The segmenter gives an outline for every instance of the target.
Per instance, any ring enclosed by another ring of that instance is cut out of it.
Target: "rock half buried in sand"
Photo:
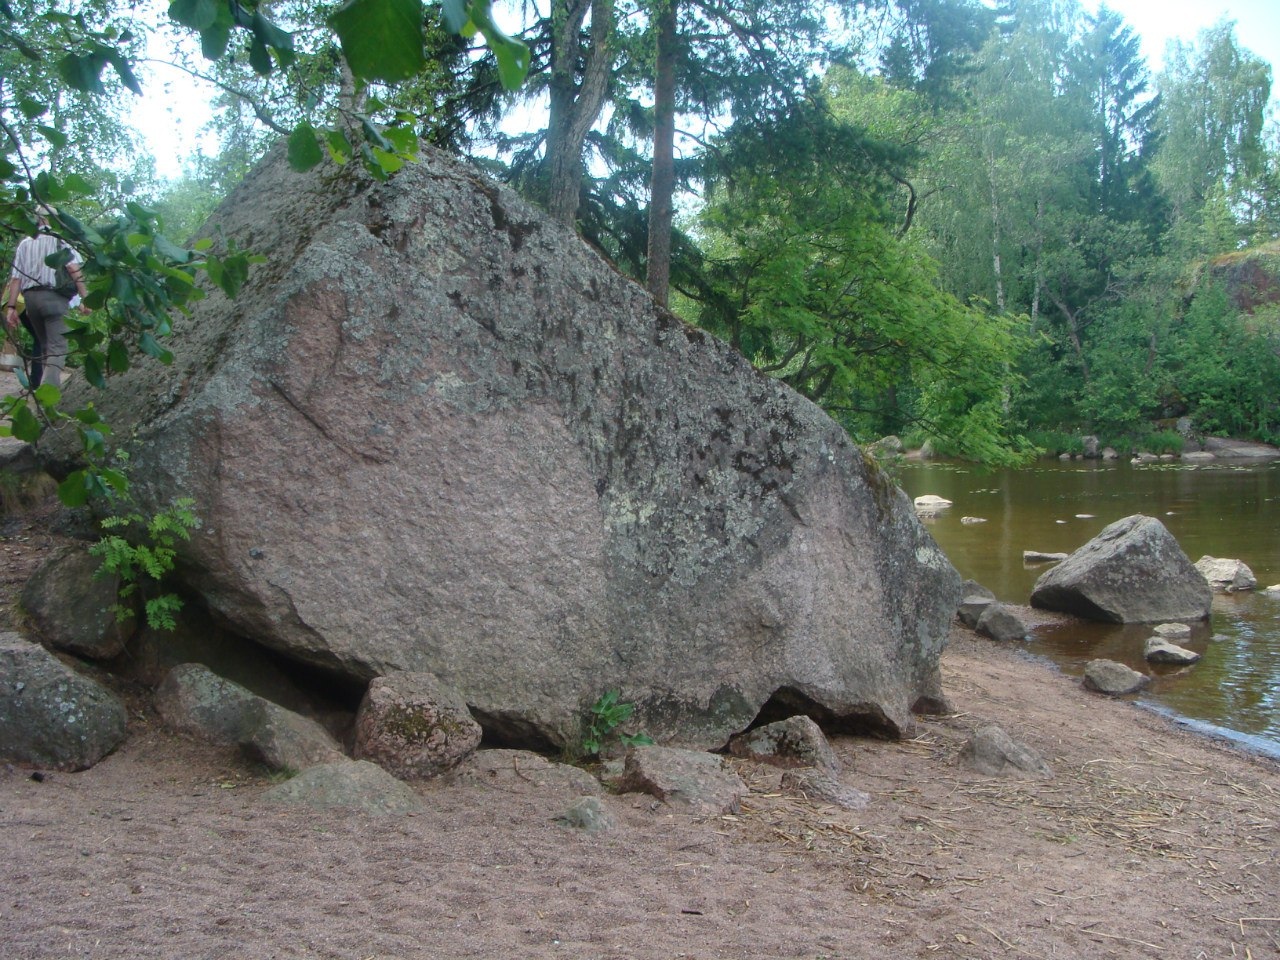
[[[855,810],[863,809],[870,803],[870,797],[867,793],[845,785],[830,771],[812,768],[792,769],[783,774],[780,785],[783,790],[800,794],[810,800],[829,803],[844,809]]]
[[[641,792],[650,794],[677,809],[699,815],[718,815],[737,812],[741,800],[749,791],[736,773],[727,769],[719,756],[704,752],[656,746],[634,747],[627,755],[623,775],[614,783],[619,792]]]
[[[1144,649],[1144,659],[1154,663],[1179,664],[1184,665],[1194,663],[1201,659],[1201,655],[1158,636],[1147,639]]]
[[[1094,620],[1116,623],[1203,620],[1209,615],[1213,591],[1160,520],[1136,514],[1108,525],[1100,534],[1039,578],[1030,599],[1031,606],[1064,612]]]
[[[576,801],[562,813],[552,819],[567,828],[580,830],[589,834],[599,833],[612,828],[615,822],[601,799],[596,796],[585,796]]]
[[[809,716],[799,715],[753,729],[730,740],[730,753],[735,756],[781,767],[815,767],[835,772],[840,769],[839,761],[820,727]]]
[[[1113,696],[1125,695],[1139,691],[1149,685],[1150,677],[1123,664],[1109,659],[1096,659],[1089,662],[1084,669],[1083,684],[1087,689]]]
[[[464,782],[477,783],[509,792],[519,792],[523,790],[537,790],[540,794],[562,796],[566,802],[571,798],[602,793],[603,787],[600,781],[582,768],[553,761],[531,751],[498,748],[480,750],[463,761],[451,774],[454,779]]]
[[[1020,772],[1046,778],[1053,777],[1052,769],[1038,753],[1024,744],[1013,740],[1001,727],[993,724],[977,729],[961,753],[979,773],[991,776],[1001,776]]]
[[[410,786],[397,779],[377,765],[368,761],[345,760],[312,767],[288,781],[267,791],[262,798],[272,802],[304,804],[318,809],[351,808],[373,815],[399,815],[423,810],[423,803]]]

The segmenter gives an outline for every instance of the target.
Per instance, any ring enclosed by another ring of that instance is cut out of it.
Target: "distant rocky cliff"
[[[1280,240],[1234,253],[1226,254],[1210,259],[1201,275],[1201,279],[1222,284],[1233,307],[1246,313],[1253,313],[1258,309],[1267,305],[1280,303]]]

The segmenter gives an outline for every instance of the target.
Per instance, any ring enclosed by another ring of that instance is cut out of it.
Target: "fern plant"
[[[630,718],[634,711],[634,704],[620,701],[620,693],[616,690],[609,690],[590,707],[587,732],[582,744],[583,751],[589,756],[598,755],[612,739],[625,746],[652,745],[655,741],[645,733],[627,734],[618,732],[618,728]]]
[[[190,532],[199,527],[200,522],[193,510],[194,500],[181,497],[149,518],[137,511],[105,517],[100,524],[106,532],[89,552],[102,560],[97,576],[116,575],[119,579],[118,601],[112,608],[119,622],[134,615],[133,606],[129,602],[146,582],[159,586],[175,566],[177,542],[190,539]],[[171,630],[176,626],[176,616],[182,605],[181,599],[174,593],[160,593],[145,599],[143,607],[147,624],[154,629]]]

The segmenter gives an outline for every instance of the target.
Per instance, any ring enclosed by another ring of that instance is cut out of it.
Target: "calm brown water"
[[[1280,461],[1184,465],[1176,461],[1142,466],[1120,463],[1049,461],[1022,470],[983,471],[970,465],[941,462],[902,465],[897,479],[911,498],[930,493],[952,500],[955,506],[924,524],[961,573],[985,585],[1006,602],[1026,604],[1036,580],[1048,567],[1023,565],[1023,550],[1072,553],[1113,521],[1138,512],[1162,520],[1193,562],[1204,555],[1241,559],[1252,569],[1262,587],[1280,582]],[[1098,656],[1117,660],[1154,676],[1144,701],[1212,731],[1217,729],[1267,752],[1280,756],[1280,598],[1260,592],[1216,597],[1210,623],[1194,629],[1190,647],[1205,656],[1197,664],[1183,668],[1160,668],[1145,662],[1141,652],[1150,627],[1089,624],[1036,629],[1027,651],[1050,658],[1068,674],[1080,675],[1086,662]],[[961,523],[962,517],[984,517],[985,523]]]

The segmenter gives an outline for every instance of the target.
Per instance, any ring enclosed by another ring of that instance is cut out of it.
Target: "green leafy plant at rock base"
[[[610,743],[615,741],[625,746],[652,745],[654,740],[643,732],[632,734],[619,733],[617,729],[634,714],[634,704],[620,701],[620,693],[616,689],[605,692],[590,708],[587,731],[582,743],[583,752],[589,756],[597,756]]]
[[[190,539],[190,531],[199,527],[200,521],[193,512],[194,500],[181,497],[165,509],[148,518],[137,512],[108,517],[101,522],[107,532],[89,551],[103,562],[98,575],[114,575],[120,578],[119,602],[112,607],[117,619],[123,621],[135,614],[128,602],[147,579],[158,586],[174,568],[177,541]],[[176,615],[182,605],[182,600],[173,593],[162,593],[144,600],[144,613],[147,624],[154,629],[171,630],[176,626]]]

